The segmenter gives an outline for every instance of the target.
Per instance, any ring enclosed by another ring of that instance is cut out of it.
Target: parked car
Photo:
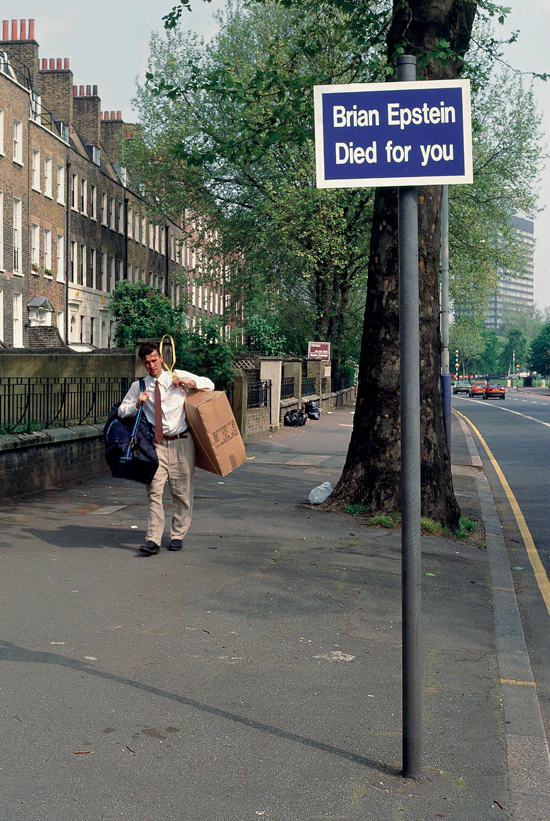
[[[471,386],[471,383],[467,380],[457,380],[454,384],[452,391],[453,394],[465,393],[465,394],[469,395]]]
[[[487,383],[485,387],[484,399],[495,398],[505,400],[505,386],[501,383]]]
[[[487,383],[484,381],[476,381],[470,386],[469,395],[471,397],[481,397],[485,398],[485,391]]]

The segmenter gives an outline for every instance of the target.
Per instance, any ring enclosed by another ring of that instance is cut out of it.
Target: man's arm
[[[200,376],[184,371],[176,370],[173,380],[173,386],[178,387],[207,391],[212,391],[215,387],[213,382],[209,378]]]
[[[132,385],[122,401],[118,411],[118,416],[122,418],[136,416],[138,408],[142,401],[146,401],[148,394],[145,392],[141,394],[139,381],[135,381]]]

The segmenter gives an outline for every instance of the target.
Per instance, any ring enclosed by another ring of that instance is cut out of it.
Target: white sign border
[[[316,157],[316,182],[317,188],[392,187],[455,184],[473,184],[473,172],[470,80],[449,80],[447,81],[432,81],[348,84],[314,86],[315,151]],[[463,114],[463,138],[465,167],[463,175],[457,176],[442,175],[438,176],[368,178],[333,180],[325,180],[323,115],[322,100],[325,93],[343,93],[402,90],[418,90],[422,87],[428,87],[433,89],[462,88]]]

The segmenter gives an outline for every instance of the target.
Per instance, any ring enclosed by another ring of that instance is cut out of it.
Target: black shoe
[[[168,550],[173,551],[179,551],[183,548],[182,540],[174,539],[169,543]]]
[[[146,543],[139,548],[139,551],[148,555],[155,555],[160,553],[160,547],[149,539]]]

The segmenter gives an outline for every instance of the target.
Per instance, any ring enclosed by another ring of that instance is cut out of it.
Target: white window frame
[[[0,156],[4,156],[5,152],[4,151],[4,113],[3,109],[0,109]],[[4,333],[2,332],[3,325],[0,328],[0,332]]]
[[[22,203],[21,199],[14,197],[13,200],[13,273],[21,276],[23,275],[22,264]]]
[[[52,159],[48,156],[44,156],[44,195],[50,199],[52,198]]]
[[[91,183],[90,188],[90,218],[95,221],[97,220],[97,186]]]
[[[14,117],[13,136],[13,161],[20,165],[23,165],[22,152],[22,122],[15,118]]]
[[[64,236],[60,234],[57,235],[56,254],[56,278],[58,282],[64,282],[65,265],[64,242]]]
[[[65,167],[61,164],[57,163],[57,203],[65,205]]]
[[[97,258],[96,248],[90,248],[89,253],[89,272],[90,274],[89,279],[92,284],[88,286],[95,290],[96,286]]]
[[[52,267],[52,233],[50,229],[46,228],[44,230],[44,274],[47,276],[52,277],[53,270]]]
[[[78,260],[78,246],[76,240],[71,240],[70,251],[70,261],[69,280],[71,283],[75,283],[76,279]]]
[[[39,233],[40,229],[38,223],[31,223],[31,269],[36,273],[35,268],[38,269],[40,260],[40,240]]]
[[[64,311],[56,311],[56,326],[60,335],[62,339],[64,339],[65,329],[65,315]]]
[[[124,202],[118,202],[118,232],[122,234],[124,233]]]
[[[108,197],[106,192],[102,192],[101,199],[101,223],[106,226],[108,225]]]
[[[109,198],[109,226],[111,230],[116,230],[116,202],[115,197],[111,195]]]
[[[70,201],[70,206],[72,210],[78,210],[78,204],[79,200],[78,195],[78,176],[76,173],[72,173],[71,176]]]
[[[16,348],[23,347],[23,298],[21,293],[17,293],[13,292],[13,346]]]
[[[108,279],[108,270],[107,253],[103,252],[101,256],[101,289],[99,290],[105,291],[109,289],[107,289]]]
[[[127,234],[128,238],[133,238],[133,211],[131,207],[128,207],[127,216]]]
[[[78,284],[82,286],[86,286],[87,276],[87,249],[86,245],[81,243],[80,246],[80,258],[79,279]]]
[[[32,150],[32,181],[31,185],[32,189],[38,192],[42,191],[41,190],[40,183],[40,151],[34,147]]]
[[[82,178],[80,182],[80,198],[79,203],[80,207],[79,210],[83,215],[87,215],[88,211],[87,194],[87,179]]]

